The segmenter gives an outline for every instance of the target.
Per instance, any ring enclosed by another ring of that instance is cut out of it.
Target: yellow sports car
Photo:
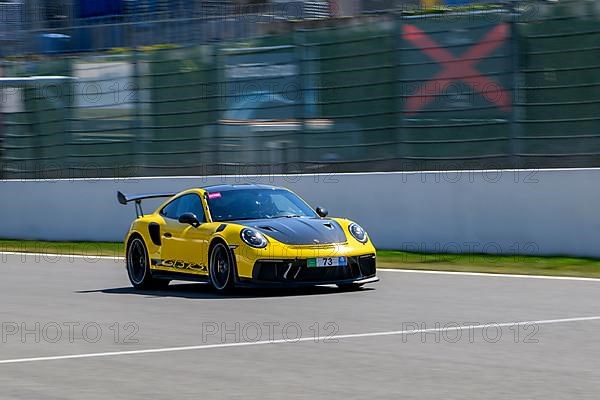
[[[288,189],[266,185],[243,184],[239,185],[219,185],[191,189],[178,193],[135,195],[116,194],[120,203],[135,202],[137,218],[132,224],[125,239],[127,272],[133,286],[142,289],[165,287],[172,280],[208,281],[219,291],[226,291],[235,287],[248,286],[285,287],[289,286],[333,284],[349,289],[378,281],[376,274],[376,251],[366,232],[357,224],[346,219],[327,218],[327,211],[319,206],[315,211],[304,201]],[[142,199],[169,197],[155,212],[144,216],[141,204]]]

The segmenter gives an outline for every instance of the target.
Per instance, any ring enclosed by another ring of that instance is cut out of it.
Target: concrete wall
[[[600,257],[600,169],[572,170],[426,172],[396,173],[223,177],[184,177],[34,181],[16,180],[0,181],[0,238],[94,241],[121,241],[135,215],[133,205],[121,206],[116,199],[116,190],[130,193],[177,191],[191,187],[219,183],[235,183],[252,182],[280,185],[291,188],[313,205],[321,205],[329,209],[331,216],[343,216],[358,222],[367,229],[378,248],[420,251],[556,254]],[[144,201],[145,212],[151,211],[158,205],[157,201]]]

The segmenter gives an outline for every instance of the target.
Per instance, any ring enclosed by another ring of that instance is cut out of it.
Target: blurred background
[[[594,0],[478,2],[455,0],[312,0],[308,1],[262,0],[234,1],[222,0],[18,0],[0,2],[0,178],[49,178],[389,171],[503,168],[600,167],[600,2]]]

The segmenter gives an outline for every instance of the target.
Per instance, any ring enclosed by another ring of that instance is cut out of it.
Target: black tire
[[[147,249],[143,241],[140,237],[134,237],[128,244],[127,251],[127,255],[126,259],[128,276],[131,283],[136,289],[141,289],[145,290],[150,289],[161,289],[167,287],[170,281],[166,280],[156,279],[151,276],[148,253]]]
[[[355,291],[360,289],[364,284],[356,284],[352,283],[350,284],[337,284],[336,286],[340,289],[344,291]]]
[[[232,255],[228,247],[220,242],[213,246],[209,258],[209,275],[212,286],[219,292],[229,292],[234,288],[235,284],[234,280],[235,268]]]

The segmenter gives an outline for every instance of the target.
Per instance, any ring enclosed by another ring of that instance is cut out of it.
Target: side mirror
[[[197,217],[194,213],[188,212],[186,212],[181,215],[178,219],[179,222],[183,224],[188,224],[194,226],[192,227],[197,227],[201,224],[200,223]]]
[[[317,207],[316,210],[317,214],[321,217],[323,218],[327,216],[328,214],[328,210],[322,207]]]

